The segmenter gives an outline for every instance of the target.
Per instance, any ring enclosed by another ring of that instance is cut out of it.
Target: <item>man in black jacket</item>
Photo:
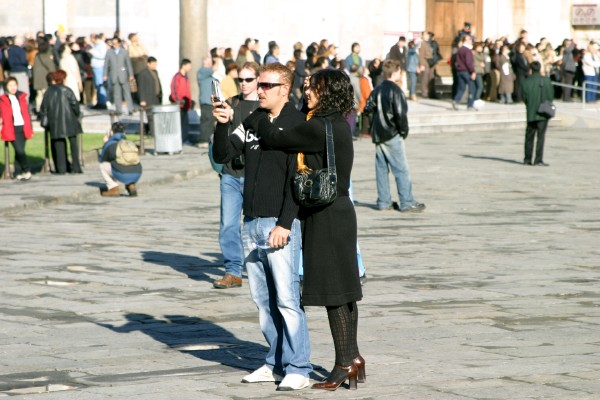
[[[157,71],[157,58],[150,56],[147,60],[147,67],[140,72],[136,77],[138,88],[138,93],[139,103],[142,108],[150,108],[153,106],[162,104],[162,86]],[[147,113],[149,129],[153,134],[154,123],[153,123],[152,112]]]
[[[407,116],[407,105],[405,95],[397,84],[401,72],[399,63],[394,60],[386,60],[383,65],[383,73],[386,79],[381,85],[375,88],[367,100],[365,112],[370,114],[372,139],[376,146],[376,174],[378,198],[377,205],[378,210],[398,209],[402,212],[422,212],[425,208],[425,204],[416,202],[412,193],[412,185],[404,148],[404,143],[409,131]],[[392,201],[388,178],[390,168],[395,177],[400,201],[400,205]]]
[[[233,113],[230,105],[215,102],[213,114],[218,122],[215,132],[213,152],[214,160],[218,163],[226,163],[242,153],[245,157],[245,176],[243,198],[244,224],[242,230],[242,236],[248,280],[252,297],[258,308],[260,327],[270,347],[263,366],[241,380],[246,383],[282,381],[277,390],[292,390],[303,389],[309,385],[309,373],[313,370],[309,361],[310,345],[305,315],[300,303],[299,284],[300,224],[297,218],[298,207],[293,199],[291,181],[296,169],[295,155],[265,148],[261,144],[256,134],[242,123],[229,136],[228,125]],[[305,120],[305,116],[294,108],[288,100],[293,81],[293,72],[278,62],[261,67],[258,84],[259,106],[267,111],[274,125],[283,128],[291,128]],[[282,373],[286,377],[281,381]]]

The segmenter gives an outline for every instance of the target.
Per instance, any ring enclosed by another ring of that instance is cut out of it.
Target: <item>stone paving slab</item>
[[[0,183],[1,240],[0,267],[4,282],[0,289],[0,395],[31,399],[334,399],[597,399],[600,392],[600,339],[598,335],[600,250],[600,189],[597,184],[600,146],[592,129],[553,129],[548,133],[546,151],[547,168],[522,166],[523,131],[504,131],[412,136],[406,141],[415,197],[428,205],[425,213],[409,215],[375,211],[374,148],[366,139],[357,142],[353,179],[359,225],[359,239],[369,278],[359,308],[359,346],[367,361],[368,382],[355,391],[342,388],[330,394],[308,390],[291,393],[276,392],[273,384],[244,385],[239,381],[246,372],[261,365],[265,346],[245,279],[242,289],[213,290],[210,281],[224,272],[218,244],[219,178],[210,172],[204,151],[192,147],[180,156],[150,158],[138,198],[100,199],[95,188],[84,183],[101,178],[90,166],[84,176],[45,177],[26,185]],[[307,310],[316,380],[332,367],[334,355],[325,310],[311,306]],[[83,187],[84,195],[15,209],[15,199],[28,201],[24,194],[5,194],[7,188],[21,187],[34,199],[40,190],[68,195],[67,184]]]

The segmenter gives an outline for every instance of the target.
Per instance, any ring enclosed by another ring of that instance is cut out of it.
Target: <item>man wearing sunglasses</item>
[[[301,247],[300,224],[297,218],[298,208],[293,199],[291,189],[291,181],[296,169],[296,155],[265,148],[260,144],[256,133],[241,124],[229,136],[228,129],[232,113],[229,104],[215,103],[213,114],[218,122],[215,133],[214,154],[215,161],[224,163],[241,154],[245,155],[245,175],[243,199],[244,224],[242,230],[242,236],[248,280],[252,297],[258,308],[260,326],[269,348],[264,365],[241,380],[245,383],[270,382],[281,381],[277,390],[299,390],[309,386],[309,373],[313,370],[310,361],[310,345],[305,313],[300,304],[299,281],[298,273]],[[261,108],[267,111],[273,124],[281,128],[291,128],[305,121],[305,116],[288,101],[293,79],[293,72],[277,62],[262,67],[258,82],[258,99]]]

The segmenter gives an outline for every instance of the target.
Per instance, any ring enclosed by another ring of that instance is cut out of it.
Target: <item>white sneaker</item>
[[[21,181],[30,180],[32,175],[31,172],[26,172],[22,174],[18,174],[15,178],[17,180]]]
[[[263,365],[263,366],[251,373],[243,377],[242,383],[249,383],[270,382],[281,382],[283,378],[279,375],[273,372],[267,365]]]
[[[305,388],[309,386],[310,382],[309,378],[299,374],[287,374],[283,380],[279,385],[277,389],[279,391],[285,391],[300,390]]]

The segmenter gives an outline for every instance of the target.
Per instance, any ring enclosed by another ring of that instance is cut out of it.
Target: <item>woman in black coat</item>
[[[49,87],[46,92],[43,99],[40,112],[42,116],[42,122],[46,117],[47,121],[45,126],[50,132],[53,159],[56,174],[65,174],[66,172],[77,173],[83,173],[79,160],[79,152],[77,140],[77,135],[83,132],[79,120],[81,114],[79,104],[72,90],[63,84],[66,77],[66,72],[62,70],[58,70],[53,73],[53,80],[54,84]],[[66,142],[68,138],[72,162],[70,164],[67,159]]]
[[[292,129],[280,130],[270,123],[266,113],[255,112],[244,122],[256,130],[265,146],[291,152],[304,153],[305,163],[311,169],[320,169],[326,167],[327,161],[326,148],[325,119],[330,119],[333,128],[334,148],[337,176],[337,198],[332,204],[319,207],[300,207],[299,216],[304,223],[303,239],[304,278],[302,300],[304,306],[326,306],[336,354],[335,366],[326,381],[313,385],[315,389],[334,390],[349,379],[351,389],[356,388],[356,382],[365,380],[365,362],[359,353],[357,341],[358,312],[356,303],[363,297],[358,273],[356,253],[357,226],[355,210],[348,193],[353,162],[353,142],[350,128],[344,116],[353,110],[354,104],[353,90],[347,75],[340,70],[320,70],[310,77],[310,81],[305,87],[306,102],[310,110],[307,122]]]

